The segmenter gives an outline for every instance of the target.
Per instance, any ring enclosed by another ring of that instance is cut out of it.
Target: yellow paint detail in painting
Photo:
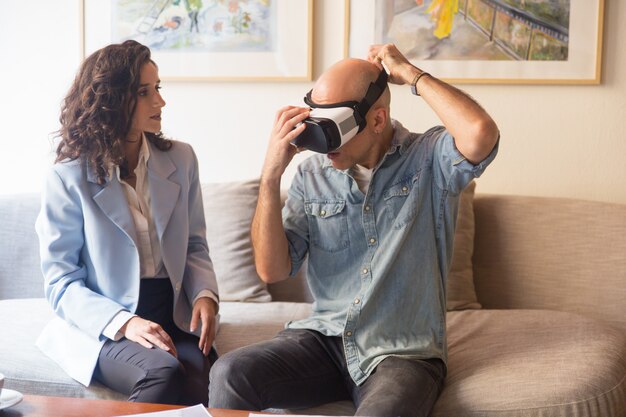
[[[435,29],[433,33],[437,38],[442,39],[449,36],[451,32],[454,19],[454,15],[458,12],[458,0],[434,0],[432,2],[426,11],[426,13],[430,13],[432,19],[436,24]]]

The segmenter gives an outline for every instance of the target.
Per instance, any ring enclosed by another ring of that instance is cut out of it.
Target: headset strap
[[[354,101],[349,101],[327,104],[319,104],[314,102],[311,98],[312,89],[309,91],[304,98],[304,103],[313,108],[329,108],[348,107],[354,110],[356,122],[359,127],[359,132],[363,130],[365,126],[365,116],[369,110],[382,94],[387,86],[388,75],[383,68],[375,82],[370,83],[365,96],[360,102]]]
[[[305,104],[312,108],[333,108],[346,107],[355,109],[360,103],[356,101],[348,101],[335,103],[325,104],[319,104],[314,102],[311,98],[312,89],[305,95],[304,100]]]
[[[372,106],[379,98],[382,94],[387,86],[388,75],[384,69],[383,69],[375,82],[371,83],[370,84],[367,91],[365,97],[358,104],[356,109],[360,114],[363,119],[369,110]]]

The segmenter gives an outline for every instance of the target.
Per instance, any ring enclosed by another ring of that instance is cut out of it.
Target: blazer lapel
[[[181,186],[167,178],[176,171],[176,167],[170,158],[167,152],[160,151],[150,144],[150,157],[148,162],[149,187],[151,198],[151,209],[154,223],[160,241],[163,242],[163,236],[179,197]]]
[[[123,230],[130,239],[137,245],[138,241],[136,234],[134,223],[131,212],[122,187],[117,178],[113,177],[108,180],[101,190],[94,195],[93,199],[107,217],[118,227]],[[93,183],[97,183],[94,175],[91,169],[87,169],[87,180]]]

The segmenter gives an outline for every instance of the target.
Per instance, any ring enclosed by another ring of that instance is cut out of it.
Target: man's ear
[[[387,109],[383,106],[379,106],[370,110],[371,118],[368,122],[368,124],[372,123],[371,124],[373,131],[377,133],[381,133],[386,125],[388,121],[388,117],[389,117]]]

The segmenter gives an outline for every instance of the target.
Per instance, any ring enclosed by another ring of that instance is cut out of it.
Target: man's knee
[[[260,408],[256,382],[257,368],[258,361],[254,360],[253,356],[241,351],[233,351],[219,358],[213,365],[210,372],[209,395],[209,406],[216,408],[234,408],[250,410],[259,410]]]
[[[360,389],[361,400],[356,415],[367,415],[412,417],[427,416],[434,405],[442,388],[445,372],[445,366],[442,361],[436,359],[420,361],[411,360],[395,357],[388,357],[380,363],[375,371]]]
[[[212,366],[210,372],[210,381],[218,383],[221,381],[232,381],[249,371],[243,363],[244,361],[238,359],[234,351],[220,357]],[[214,386],[217,384],[210,384]]]

